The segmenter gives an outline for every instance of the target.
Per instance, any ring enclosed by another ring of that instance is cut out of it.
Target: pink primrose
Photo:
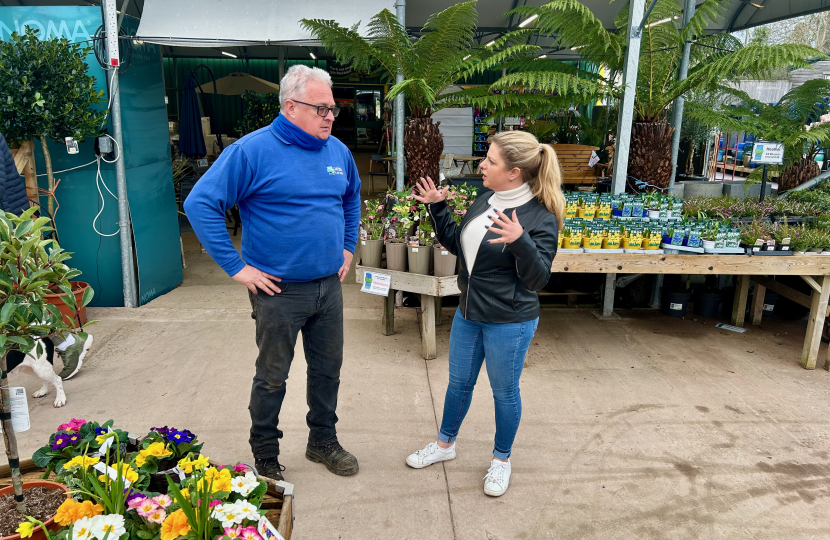
[[[142,505],[143,502],[147,500],[147,497],[141,496],[142,497],[137,497],[133,499],[128,502],[128,507],[131,511],[137,508]]]
[[[248,466],[244,464],[238,464],[233,467],[235,473],[242,473],[250,469]]]

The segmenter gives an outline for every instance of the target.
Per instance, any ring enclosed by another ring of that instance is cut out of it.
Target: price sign
[[[784,147],[783,143],[775,141],[758,141],[754,144],[751,162],[759,164],[783,164],[784,151]]]
[[[21,433],[30,430],[30,422],[27,402],[26,391],[24,387],[10,387],[9,389],[12,426],[15,433]],[[2,425],[0,425],[0,433],[2,433]]]
[[[383,296],[388,296],[391,285],[391,276],[386,274],[365,271],[364,274],[363,285],[360,291]]]

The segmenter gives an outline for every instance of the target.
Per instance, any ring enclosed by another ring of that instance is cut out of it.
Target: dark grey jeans
[[[252,422],[249,442],[256,459],[269,459],[279,455],[279,440],[284,434],[278,427],[280,410],[286,393],[286,384],[299,331],[303,336],[303,344],[307,367],[307,402],[309,409],[306,419],[309,430],[309,444],[325,444],[336,440],[336,411],[343,352],[343,301],[341,284],[338,275],[301,283],[280,283],[281,293],[270,296],[261,291],[256,295],[249,293],[256,325],[256,342],[259,349],[249,408]]]

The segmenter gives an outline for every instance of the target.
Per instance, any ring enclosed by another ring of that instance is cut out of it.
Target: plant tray
[[[605,254],[620,253],[624,253],[625,249],[595,249],[583,248],[585,253],[598,253]]]
[[[748,252],[750,256],[793,256],[794,252],[790,250],[784,251],[751,251]]]
[[[704,252],[708,254],[746,254],[746,249],[738,247],[738,248],[731,247],[727,248],[704,248]]]
[[[268,491],[264,497],[261,508],[268,511],[266,516],[286,540],[290,540],[293,532],[293,485],[286,482],[278,482],[268,478],[259,477],[268,484]],[[38,468],[30,458],[20,462],[21,477],[24,482],[40,480],[46,468]],[[10,474],[10,469],[8,465],[0,465],[0,488],[12,485]],[[52,471],[48,479],[53,480],[56,475]]]
[[[584,253],[584,248],[581,248],[571,249],[562,248],[557,250],[558,253]]]
[[[663,248],[664,252],[668,254],[676,254],[689,253],[700,254],[704,253],[704,248],[696,248],[685,246],[679,246],[668,244],[662,243],[660,248]]]

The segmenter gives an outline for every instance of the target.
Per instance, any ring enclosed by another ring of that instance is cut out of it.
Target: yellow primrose
[[[152,456],[160,458],[166,457],[172,455],[172,451],[168,450],[163,442],[156,442],[149,445],[145,450],[141,451],[147,456]]]
[[[138,456],[136,456],[135,461],[135,465],[140,468],[146,464],[146,456],[142,453],[140,452]]]
[[[194,462],[193,460],[193,465],[194,469],[199,470],[204,469],[209,466],[209,458],[201,454],[200,454]]]
[[[64,465],[64,468],[69,469],[73,468],[78,467],[85,469],[93,465],[94,465],[100,461],[98,457],[92,457],[84,455],[80,455],[75,457]]]
[[[20,534],[21,538],[27,538],[32,536],[34,529],[34,523],[28,522],[21,523],[19,527],[15,531]]]
[[[218,470],[215,467],[211,467],[206,470],[204,478],[200,480],[197,485],[201,490],[205,484],[212,485],[211,490],[214,493],[221,491],[231,491],[232,486],[231,479],[231,472],[227,469]]]

